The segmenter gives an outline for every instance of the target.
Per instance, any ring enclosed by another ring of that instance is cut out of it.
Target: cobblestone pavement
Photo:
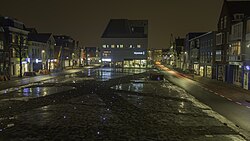
[[[32,141],[37,140],[66,140],[144,140],[201,140],[199,141],[214,140],[226,141],[231,140],[244,140],[244,137],[237,131],[230,127],[230,122],[211,110],[212,109],[200,103],[182,89],[166,81],[159,81],[155,82],[146,80],[148,73],[140,70],[117,70],[107,69],[105,70],[91,70],[40,83],[36,83],[28,87],[18,89],[13,92],[0,95],[0,140],[28,140]]]

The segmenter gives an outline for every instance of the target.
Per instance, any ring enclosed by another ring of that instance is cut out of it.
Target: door
[[[243,85],[244,89],[248,90],[248,77],[249,73],[248,72],[244,72],[244,84]]]

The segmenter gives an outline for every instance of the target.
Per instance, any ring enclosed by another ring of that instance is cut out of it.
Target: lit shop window
[[[133,48],[133,45],[130,45],[129,48]]]
[[[120,48],[124,48],[124,45],[120,45]]]
[[[137,45],[137,48],[141,48],[141,45]]]
[[[111,48],[115,48],[115,45],[111,45]]]
[[[107,48],[107,46],[105,45],[103,45],[103,48]]]

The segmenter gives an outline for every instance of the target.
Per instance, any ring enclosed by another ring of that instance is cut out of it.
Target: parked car
[[[26,72],[25,71],[24,76],[36,76],[36,73],[34,72]]]

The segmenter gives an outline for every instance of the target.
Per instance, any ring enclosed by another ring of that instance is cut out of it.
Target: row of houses
[[[78,41],[75,41],[72,37],[65,35],[54,35],[51,33],[40,33],[34,28],[29,28],[25,27],[24,23],[16,19],[8,17],[0,16],[0,76],[5,79],[9,79],[11,75],[12,76],[22,76],[26,72],[36,72],[45,70],[49,71],[53,71],[57,69],[64,69],[62,68],[83,64],[83,54],[80,46]]]
[[[187,34],[185,38],[176,38],[174,43],[170,47],[170,55],[167,62],[168,64],[181,69],[184,71],[191,71],[194,73],[208,78],[215,79],[237,85],[242,87],[247,90],[250,89],[249,75],[250,67],[250,1],[227,1],[225,0],[219,17],[217,27],[217,31],[201,32],[191,32]]]

